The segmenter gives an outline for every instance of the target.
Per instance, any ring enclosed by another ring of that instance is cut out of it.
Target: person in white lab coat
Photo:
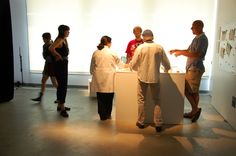
[[[121,60],[110,48],[112,43],[111,42],[112,39],[108,36],[103,36],[101,39],[100,44],[96,47],[99,49],[95,51],[92,56],[90,67],[90,72],[92,76],[92,83],[94,87],[94,89],[97,94],[98,109],[98,113],[100,117],[101,120],[104,120],[111,119],[112,107],[113,100],[114,94],[114,78],[115,72],[117,67],[121,67],[124,65]]]
[[[145,105],[149,105],[150,104],[145,102],[146,100],[147,90],[150,86],[151,94],[151,96],[155,103],[155,106],[153,111],[154,117],[153,116],[154,120],[155,127],[157,132],[160,132],[162,129],[162,122],[160,102],[160,65],[162,64],[164,66],[166,73],[170,68],[170,63],[168,58],[162,46],[159,45],[153,42],[153,34],[151,30],[145,30],[142,34],[144,41],[144,43],[138,46],[135,52],[134,56],[129,65],[131,69],[137,71],[138,81],[138,91],[137,95],[138,101],[138,119],[135,125],[141,129],[142,129],[148,126],[145,122],[146,114]]]

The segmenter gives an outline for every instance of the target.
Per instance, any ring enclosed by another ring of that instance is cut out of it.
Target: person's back
[[[44,42],[43,49],[43,54],[42,52],[43,57],[45,60],[50,56],[52,56],[50,51],[49,48],[53,42],[54,41],[50,40],[43,39],[45,43]]]
[[[156,131],[159,132],[162,130],[162,122],[160,102],[160,84],[159,80],[160,72],[160,66],[162,64],[167,72],[170,68],[170,65],[169,60],[166,55],[164,49],[159,45],[154,43],[153,40],[153,34],[151,30],[145,30],[142,35],[145,43],[139,46],[136,50],[133,58],[130,63],[130,68],[137,71],[138,79],[137,92],[138,114],[138,118],[136,124],[136,126],[142,129],[148,126],[149,124],[145,121],[147,110],[145,109],[146,105],[150,105],[150,103],[145,103],[147,96],[148,88],[150,88],[150,92],[152,99],[155,103],[155,106],[153,110],[153,121],[155,125]]]
[[[107,47],[103,47],[105,48],[101,50],[97,50],[94,54],[94,57],[96,57],[96,68],[95,68],[96,70],[100,68],[103,69],[109,69],[110,71],[114,71],[115,73],[116,66],[117,64],[116,59],[117,59],[119,58],[115,55],[113,55],[113,52]]]
[[[159,79],[160,67],[162,63],[166,68],[170,69],[169,61],[166,56],[165,52],[162,46],[155,43],[151,41],[148,42],[146,42],[138,47],[137,50],[138,55],[139,55],[137,59],[138,59],[139,69],[137,69],[138,74],[138,78],[143,82],[148,83],[158,83],[159,81]]]
[[[90,72],[92,76],[92,81],[94,88],[95,91],[97,95],[98,109],[98,113],[100,117],[100,120],[104,120],[111,119],[112,107],[113,100],[114,94],[114,80],[115,70],[116,68],[121,62],[117,55],[116,55],[110,50],[111,44],[111,38],[108,36],[103,36],[100,41],[99,45],[97,46],[98,50],[97,50],[93,53],[90,65]]]

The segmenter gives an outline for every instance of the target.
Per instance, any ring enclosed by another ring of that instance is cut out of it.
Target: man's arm
[[[195,53],[191,53],[188,49],[186,50],[180,50],[176,49],[174,50],[170,50],[170,54],[174,54],[176,57],[179,56],[184,55],[182,56],[191,57],[200,57],[200,53],[196,52]]]

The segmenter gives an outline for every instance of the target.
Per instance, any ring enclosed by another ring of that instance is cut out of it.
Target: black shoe
[[[101,121],[104,121],[108,119],[107,116],[101,115],[99,115]]]
[[[201,109],[200,107],[193,117],[191,121],[194,122],[196,122],[199,118],[201,113]]]
[[[64,110],[60,112],[60,115],[63,117],[67,117],[65,118],[69,117],[68,112],[67,114],[66,110]]]
[[[162,131],[162,127],[161,126],[157,126],[156,128],[155,126],[156,132],[161,132]]]
[[[58,100],[55,100],[54,103],[57,104],[58,102]]]
[[[100,118],[101,121],[103,121],[107,120],[107,118]]]
[[[66,112],[67,111],[70,111],[71,108],[67,107],[65,107]],[[61,107],[57,107],[57,111],[61,111]]]
[[[138,122],[136,122],[136,126],[141,129],[144,129],[145,127],[146,126]]]
[[[186,118],[190,118],[190,119],[194,116],[189,113],[184,113],[183,117]]]
[[[40,92],[38,97],[30,100],[34,101],[41,102],[43,94],[44,93]]]
[[[41,97],[38,97],[30,100],[34,101],[41,102],[42,97],[41,99]]]

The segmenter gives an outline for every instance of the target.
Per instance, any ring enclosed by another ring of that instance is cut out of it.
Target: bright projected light
[[[60,24],[64,24],[70,27],[70,33],[68,40],[70,52],[69,57],[69,72],[83,72],[88,73],[92,54],[97,48],[95,47],[99,44],[101,36],[107,35],[112,38],[112,48],[120,57],[126,55],[125,51],[129,41],[134,38],[132,31],[133,27],[137,25],[141,26],[143,29],[151,29],[154,34],[154,38],[155,42],[163,46],[167,53],[171,49],[186,49],[191,42],[194,36],[191,31],[191,25],[194,20],[198,19],[202,19],[206,25],[204,29],[209,39],[214,30],[210,30],[214,23],[212,18],[214,11],[214,0],[205,1],[205,0],[147,0],[49,0],[27,0],[27,8],[29,43],[30,67],[30,71],[40,71],[43,69],[44,61],[42,57],[42,47],[43,43],[41,35],[45,32],[51,32],[53,41],[58,33],[57,29]],[[184,70],[186,58],[182,57],[176,58],[168,54],[172,66],[178,66],[180,69]],[[211,49],[208,49],[209,54]],[[208,64],[206,60],[205,64]]]

